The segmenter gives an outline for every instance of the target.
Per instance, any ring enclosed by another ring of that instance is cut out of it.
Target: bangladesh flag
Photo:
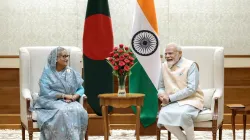
[[[113,93],[113,80],[112,69],[105,59],[109,56],[109,54],[113,49],[113,36],[112,27],[109,9],[108,0],[88,0],[85,22],[83,37],[83,43],[84,65],[84,83],[85,93],[88,98],[88,103],[97,115],[101,115],[101,107],[100,107],[98,95],[104,93]]]
[[[130,75],[130,83],[129,85],[130,89],[130,93],[144,93],[145,95],[144,102],[144,106],[142,107],[140,119],[144,127],[146,127],[154,123],[156,119],[156,117],[158,110],[158,102],[157,91],[159,79],[161,63],[160,58],[160,51],[158,37],[158,29],[155,9],[154,4],[154,0],[136,0],[135,12],[134,17],[132,33],[131,48],[137,58],[138,62],[132,69],[132,75]],[[135,108],[132,109],[135,110]]]

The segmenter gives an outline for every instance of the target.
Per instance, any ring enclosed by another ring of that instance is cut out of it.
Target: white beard
[[[179,59],[180,59],[179,55],[175,55],[177,56],[171,61],[167,61],[168,67],[169,68],[170,68],[177,63],[178,63]]]
[[[167,64],[168,64],[168,68],[170,68],[174,65],[174,61],[168,61]]]

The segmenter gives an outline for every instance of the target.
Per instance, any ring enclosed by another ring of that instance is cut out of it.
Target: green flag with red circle
[[[98,96],[99,94],[108,93],[113,93],[113,80],[112,69],[105,59],[109,56],[109,54],[113,49],[114,44],[113,43],[113,36],[112,25],[110,16],[108,0],[88,0],[87,8],[86,12],[84,29],[83,38],[83,43],[84,65],[84,74],[83,72],[84,82],[85,94],[87,95],[88,103],[93,110],[97,115],[101,115],[101,109]]]

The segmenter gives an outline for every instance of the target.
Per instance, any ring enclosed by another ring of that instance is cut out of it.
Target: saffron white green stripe
[[[141,112],[141,121],[144,127],[146,127],[150,125],[155,122],[156,117],[158,109],[157,89],[159,80],[160,68],[161,63],[160,58],[160,48],[158,47],[156,51],[152,54],[147,56],[143,56],[138,54],[132,49],[137,58],[138,62],[133,68],[131,71],[132,71],[132,75],[130,77],[130,92],[133,93],[144,93],[145,95],[144,101],[144,105]],[[154,0],[137,0],[136,3],[133,24],[132,36],[138,32],[139,31],[143,30],[147,30],[153,32],[157,37],[158,35],[158,30],[155,9],[154,4]]]

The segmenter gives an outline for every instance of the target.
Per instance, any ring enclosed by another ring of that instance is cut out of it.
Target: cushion
[[[210,89],[202,89],[202,91],[204,95],[204,108],[211,109],[212,99],[213,96],[216,90],[217,89],[212,88]]]
[[[205,109],[203,110],[199,113],[197,117],[194,121],[197,122],[201,122],[208,121],[212,120],[212,114],[213,114],[211,110],[209,109]]]

